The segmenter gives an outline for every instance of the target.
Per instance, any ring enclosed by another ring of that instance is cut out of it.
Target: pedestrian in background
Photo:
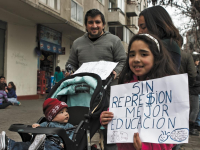
[[[187,73],[188,75],[188,79],[189,89],[194,86],[195,82],[196,82],[196,78],[197,74],[196,69],[194,63],[194,61],[192,56],[188,51],[188,53],[182,50],[181,53],[181,64],[179,72],[179,73],[183,74],[181,73]],[[173,150],[179,150],[179,149],[181,145],[182,144],[177,144],[176,147],[173,148]],[[180,47],[182,47],[183,42],[183,38],[180,44]],[[189,95],[191,95],[190,92]],[[188,97],[191,98],[191,96]],[[190,107],[192,106],[191,104]],[[192,121],[188,121],[190,122]],[[189,123],[191,124],[193,123]]]
[[[200,93],[200,77],[198,69],[199,59],[197,56],[193,56],[195,68],[196,76],[196,80],[194,84],[194,85],[189,88],[190,96],[190,112],[189,119],[190,123],[189,121],[190,128],[189,132],[192,136],[193,135],[199,136],[199,133],[197,129],[195,129],[195,124],[196,126],[195,122],[199,111],[199,101],[198,96]]]
[[[58,65],[55,69],[54,78],[54,83],[56,84],[57,83],[64,78],[63,72],[61,72],[60,68]]]
[[[3,83],[5,87],[5,89],[7,89],[7,85],[6,80],[4,76],[1,76],[0,79],[0,83]]]
[[[8,85],[7,89],[4,91],[7,93],[8,101],[12,103],[13,105],[20,106],[21,104],[17,99],[16,91],[16,87],[14,83],[13,82],[9,82]]]
[[[139,27],[139,32],[137,32],[141,34],[144,33],[150,33],[155,35],[161,39],[164,44],[165,48],[170,52],[171,57],[173,61],[176,66],[177,71],[178,71],[181,63],[181,54],[180,50],[179,45],[178,45],[181,39],[181,37],[179,33],[179,31],[174,25],[170,16],[166,10],[161,6],[155,6],[144,9],[139,15],[138,25]]]
[[[8,106],[13,104],[9,102],[7,98],[7,95],[5,91],[5,84],[4,83],[0,83],[0,109],[4,109],[8,107],[10,107]]]

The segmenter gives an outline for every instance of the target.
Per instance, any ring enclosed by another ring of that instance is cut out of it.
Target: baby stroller
[[[52,135],[56,134],[63,140],[64,148],[66,150],[83,150],[85,149],[90,150],[91,148],[90,141],[93,136],[100,127],[100,122],[99,118],[102,111],[107,110],[109,101],[106,96],[106,90],[112,81],[114,76],[114,74],[105,81],[102,81],[100,77],[96,74],[90,73],[79,73],[81,74],[76,74],[65,78],[56,84],[49,93],[46,98],[56,98],[67,103],[68,105],[68,110],[70,117],[69,121],[74,127],[66,130],[68,131],[74,130],[74,134],[72,140],[68,137],[65,130],[60,128],[53,128],[43,127],[33,128],[29,125],[19,124],[14,124],[10,126],[9,130],[11,131],[18,132],[21,137],[23,142],[34,140],[33,139],[36,134],[41,134]],[[38,123],[41,123],[47,120],[43,117],[38,120]]]

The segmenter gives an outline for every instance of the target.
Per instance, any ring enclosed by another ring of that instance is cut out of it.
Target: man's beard
[[[92,38],[96,38],[100,37],[103,31],[100,31],[102,32],[98,32],[97,34],[92,34],[92,32],[88,32],[89,36]]]

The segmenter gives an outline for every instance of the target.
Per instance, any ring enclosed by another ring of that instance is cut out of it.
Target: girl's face
[[[131,70],[135,75],[139,77],[139,80],[145,80],[146,78],[146,74],[152,69],[154,62],[154,57],[151,51],[146,43],[140,40],[137,40],[132,43],[131,48],[129,54],[129,66]]]
[[[144,16],[140,16],[138,20],[138,24],[139,28],[138,34],[141,34],[148,33],[148,29],[147,29]]]
[[[69,114],[67,108],[63,108],[55,117],[52,121],[55,122],[63,123],[67,123],[69,119]]]
[[[12,86],[9,82],[8,87],[10,90],[12,87]]]

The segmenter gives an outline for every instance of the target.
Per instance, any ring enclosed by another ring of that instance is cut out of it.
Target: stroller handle
[[[111,77],[110,78],[105,85],[104,87],[105,91],[107,88],[111,83],[114,79],[115,75],[116,74],[111,73]]]

